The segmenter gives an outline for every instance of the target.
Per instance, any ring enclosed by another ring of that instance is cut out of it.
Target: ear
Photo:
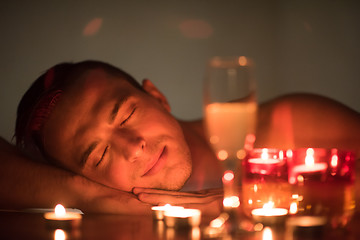
[[[162,94],[152,82],[148,79],[144,79],[142,82],[142,86],[145,91],[159,101],[162,106],[169,112],[171,111],[171,109],[166,97]]]

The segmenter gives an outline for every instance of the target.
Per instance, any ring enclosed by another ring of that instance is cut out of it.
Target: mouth
[[[150,176],[154,175],[160,171],[165,165],[166,161],[167,151],[167,149],[165,145],[164,147],[160,152],[147,167],[142,176],[142,177],[146,176]]]

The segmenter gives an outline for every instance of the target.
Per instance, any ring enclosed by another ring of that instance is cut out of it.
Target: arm
[[[20,209],[38,207],[54,207],[57,203],[61,203],[67,207],[73,207],[78,208],[85,212],[132,213],[150,213],[149,205],[139,202],[135,195],[109,188],[91,181],[83,177],[61,169],[48,165],[35,162],[25,157],[13,146],[0,137],[0,208],[5,209]]]

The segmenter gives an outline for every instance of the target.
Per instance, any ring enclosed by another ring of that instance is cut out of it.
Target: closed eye
[[[96,164],[96,167],[101,163],[105,156],[108,150],[109,146],[106,146],[106,147],[100,159]]]
[[[132,116],[135,112],[136,111],[136,107],[135,107],[126,119],[120,123],[120,126],[123,126]]]

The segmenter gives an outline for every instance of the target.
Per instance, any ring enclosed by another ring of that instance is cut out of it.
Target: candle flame
[[[313,148],[308,148],[306,151],[307,156],[308,155],[312,155],[313,156],[315,152]]]
[[[257,216],[283,216],[288,214],[288,210],[284,208],[274,208],[274,202],[270,200],[269,202],[264,204],[262,208],[257,208],[251,211],[251,214]]]
[[[155,210],[163,211],[176,210],[180,210],[185,208],[181,206],[173,206],[170,204],[164,204],[166,205],[154,206],[150,209]]]
[[[331,166],[335,168],[336,166],[337,168],[338,162],[338,157],[336,154],[332,156],[331,159]]]
[[[268,150],[269,149],[266,148],[262,149],[261,159],[264,160],[270,159],[269,158]]]
[[[281,149],[279,152],[279,157],[282,161],[284,158],[284,153]]]
[[[305,158],[305,165],[311,167],[309,166],[314,166],[315,165],[315,161],[313,156],[309,155],[308,154]]]
[[[313,166],[315,165],[314,154],[314,150],[312,148],[308,148],[306,152],[305,163],[305,165],[311,167],[309,166]]]
[[[273,201],[269,201],[269,202],[264,204],[263,207],[265,209],[272,209],[274,206],[274,202]]]
[[[66,211],[64,207],[60,204],[57,204],[54,211],[55,211],[55,215],[58,216],[62,216],[66,215]]]

